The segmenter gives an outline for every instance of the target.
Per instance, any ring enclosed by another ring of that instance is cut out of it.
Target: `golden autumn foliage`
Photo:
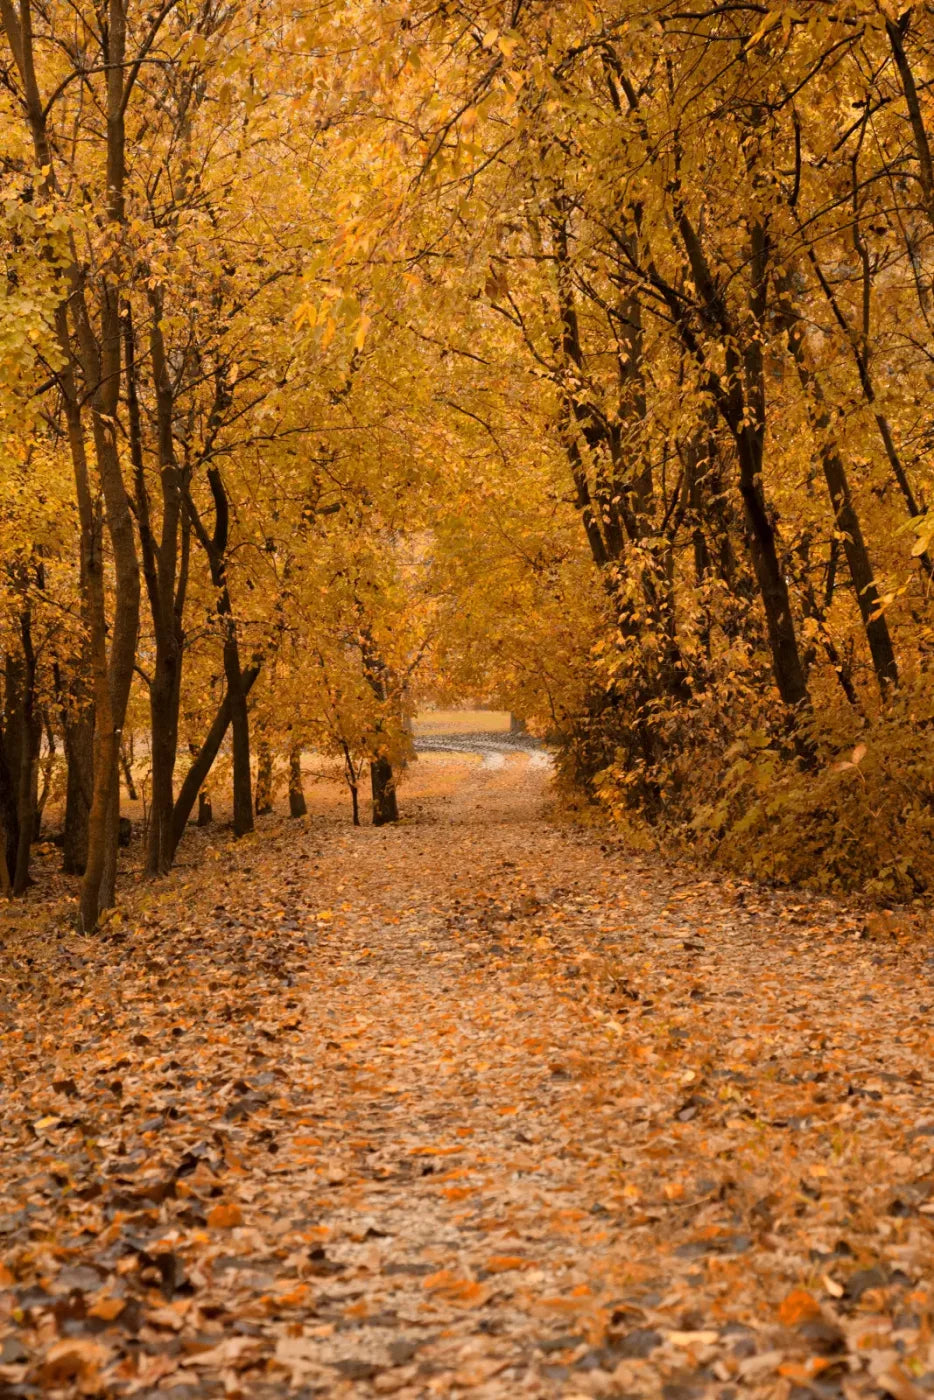
[[[42,765],[65,810],[65,868],[84,872],[80,917],[88,929],[114,897],[121,771],[132,748],[147,806],[147,869],[164,874],[216,759],[232,782],[235,831],[252,828],[254,770],[299,772],[302,747],[336,754],[355,783],[369,764],[390,808],[417,706],[469,695],[510,707],[555,747],[564,784],[626,823],[759,877],[906,898],[932,884],[930,515],[934,183],[929,95],[932,32],[926,7],[853,0],[828,5],[485,2],[209,7],[17,5],[4,3],[2,117],[4,297],[0,344],[4,711],[0,790],[9,881],[25,889]]]

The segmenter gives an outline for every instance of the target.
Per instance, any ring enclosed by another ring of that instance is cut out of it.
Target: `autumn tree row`
[[[930,112],[934,21],[927,5],[858,0],[823,5],[612,0],[350,0],[303,9],[174,2],[149,10],[118,0],[87,7],[2,0],[5,307],[2,336],[5,768],[0,763],[10,875],[23,885],[42,757],[58,743],[67,758],[66,837],[82,863],[84,926],[113,898],[121,752],[132,735],[152,770],[148,868],[163,872],[229,729],[235,829],[252,824],[251,725],[262,781],[277,750],[297,778],[302,747],[330,747],[355,785],[362,761],[375,763],[381,792],[405,746],[403,717],[415,694],[484,693],[524,715],[555,743],[565,780],[610,808],[759,875],[908,894],[934,881],[930,755],[931,434],[927,407],[934,371],[934,169]],[[179,746],[196,750],[179,786]]]
[[[633,811],[753,873],[912,894],[934,879],[930,751],[931,433],[934,201],[931,104],[934,19],[930,6],[875,0],[809,5],[790,3],[477,3],[403,6],[397,24],[407,82],[386,75],[386,103],[407,161],[408,250],[423,285],[460,304],[449,353],[458,353],[487,427],[508,422],[518,382],[535,401],[535,446],[551,454],[570,490],[604,605],[580,607],[579,679],[550,692],[538,675],[539,714],[548,700],[567,775],[603,799],[621,820]],[[531,477],[513,461],[514,490],[527,506]],[[567,577],[566,563],[529,559],[530,569]]]
[[[354,792],[364,764],[372,769],[375,820],[394,816],[393,764],[404,749],[402,692],[425,626],[416,598],[406,620],[386,631],[406,565],[397,506],[374,472],[384,432],[377,416],[364,426],[346,400],[366,328],[347,298],[314,337],[296,326],[297,291],[317,245],[334,236],[334,207],[346,194],[320,150],[330,114],[317,93],[312,40],[319,32],[282,9],[206,3],[48,5],[10,2],[2,6],[3,245],[7,276],[2,338],[3,712],[0,783],[6,878],[19,893],[29,881],[29,847],[63,749],[65,869],[83,873],[79,921],[89,930],[114,898],[122,770],[132,787],[131,745],[148,771],[148,871],[167,871],[193,806],[229,733],[234,831],[252,830],[251,720],[258,734],[260,806],[276,749],[289,755],[292,811],[302,810],[300,754],[310,744],[339,754]],[[192,751],[179,786],[180,744]]]

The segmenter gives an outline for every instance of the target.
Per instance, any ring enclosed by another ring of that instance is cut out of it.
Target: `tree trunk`
[[[94,714],[92,705],[85,705],[73,715],[63,714],[64,742],[67,770],[63,838],[63,871],[67,874],[83,875],[87,863],[88,841],[88,823],[93,782],[93,754]]]
[[[0,799],[5,837],[5,853],[7,866],[11,881],[15,875],[19,845],[19,778],[21,766],[23,728],[23,688],[22,663],[8,653],[5,660],[4,677],[4,704],[2,729],[0,733]]]
[[[57,756],[56,737],[48,710],[42,709],[42,728],[48,750],[37,766],[34,835],[35,842],[41,841],[43,817],[52,786]],[[39,774],[41,770],[41,787],[39,783]]]
[[[110,909],[115,902],[115,892],[118,864],[120,821],[120,798],[119,765],[115,763],[110,772],[110,790],[107,805],[104,846],[104,857],[100,887],[100,910]]]
[[[7,898],[11,896],[12,890],[6,854],[7,837],[2,814],[0,814],[0,894]]]
[[[666,300],[687,352],[704,369],[710,394],[735,443],[739,469],[739,488],[743,503],[751,560],[763,607],[774,678],[782,701],[792,714],[795,747],[802,760],[811,765],[815,760],[813,741],[801,733],[797,720],[811,706],[786,581],[779,561],[774,528],[769,517],[762,488],[763,448],[767,407],[764,372],[763,347],[769,302],[769,243],[766,228],[757,222],[750,229],[748,324],[734,325],[705,254],[702,242],[682,204],[675,203],[676,220],[697,291],[708,316],[716,320],[724,353],[724,376],[710,365],[708,353],[697,335],[677,289],[662,280],[654,268],[651,274]]]
[[[143,567],[156,647],[154,670],[150,688],[152,795],[146,867],[149,874],[162,876],[170,868],[173,849],[172,824],[184,637],[183,630],[184,599],[187,591],[190,523],[183,509],[181,482],[173,436],[174,392],[168,370],[161,322],[162,312],[162,289],[151,288],[150,362],[156,401],[158,479],[162,498],[162,527],[158,544],[153,530],[143,451],[143,431],[138,388],[139,371],[133,325],[128,307],[123,326],[130,451],[133,463],[137,521]]]
[[[206,788],[202,788],[198,795],[198,803],[197,826],[200,828],[206,827],[212,823],[213,819],[213,811],[210,796]]]
[[[256,815],[265,815],[271,813],[273,809],[273,795],[272,791],[273,775],[273,756],[270,746],[265,740],[261,740],[258,745],[258,758],[255,794],[255,809]]]
[[[100,312],[98,334],[91,328],[85,303],[73,297],[84,380],[93,389],[91,399],[93,438],[114,569],[114,598],[111,640],[106,676],[100,676],[96,704],[94,787],[89,824],[89,851],[80,900],[80,921],[86,933],[95,930],[100,912],[114,902],[119,818],[119,749],[135,664],[139,624],[140,580],[135,535],[117,439],[123,360],[121,320],[123,275],[116,255],[95,289]],[[125,221],[125,125],[124,62],[126,54],[126,15],[122,0],[107,0],[104,51],[107,65],[106,142],[106,219],[115,237]]]
[[[383,755],[370,762],[373,820],[373,825],[378,826],[395,822],[399,819],[399,815],[393,769],[390,760]]]
[[[215,510],[215,524],[213,535],[208,535],[191,495],[186,489],[186,503],[188,516],[207,558],[213,584],[217,592],[217,612],[223,633],[223,658],[233,744],[233,828],[238,837],[254,830],[247,694],[249,687],[241,670],[236,622],[227,582],[226,558],[229,541],[229,503],[225,486],[219,470],[212,465],[206,472]],[[218,403],[224,400],[224,393],[218,388]],[[192,794],[185,818],[195,799]]]
[[[229,695],[233,750],[233,828],[236,836],[240,837],[254,830],[250,758],[249,718],[246,692],[241,675],[238,646],[235,634],[229,633],[224,645],[224,661]]]
[[[809,696],[798,647],[787,584],[778,557],[774,530],[766,509],[761,489],[760,456],[756,446],[750,442],[751,430],[747,428],[740,433],[740,492],[743,501],[752,561],[764,610],[774,676],[779,693],[786,706],[794,710],[808,706]]]
[[[231,722],[232,710],[229,690],[224,696],[210,729],[182,784],[173,810],[172,833],[172,857],[183,834],[192,809],[202,789]],[[259,665],[248,668],[243,674],[242,685],[245,699],[259,674]]]
[[[174,851],[172,832],[174,804],[174,773],[177,753],[180,686],[180,650],[173,636],[168,645],[158,639],[155,664],[150,694],[152,773],[152,792],[147,857],[147,873],[162,876],[169,871]]]
[[[361,825],[359,809],[359,795],[358,770],[349,746],[342,738],[341,745],[345,764],[344,773],[351,794],[353,826],[357,827]]]
[[[16,857],[12,879],[13,895],[23,894],[30,883],[29,867],[31,846],[35,824],[36,770],[41,742],[41,716],[36,701],[36,660],[32,641],[31,618],[28,606],[19,619],[23,654],[21,699],[19,709],[20,726],[19,755],[19,770],[15,777],[17,784],[17,813],[18,837]]]
[[[869,554],[851,494],[845,464],[833,438],[831,418],[819,379],[808,364],[799,319],[791,307],[785,309],[785,317],[789,325],[788,342],[804,395],[809,421],[816,440],[837,530],[842,539],[843,548],[857,600],[878,685],[884,697],[889,695],[898,682],[898,670],[890,633],[882,610]]]
[[[120,765],[128,796],[132,802],[138,801],[138,792],[132,770],[133,761],[132,754],[132,742],[128,751],[126,741],[120,745]]]
[[[295,745],[290,749],[289,760],[289,778],[288,789],[290,817],[295,818],[304,817],[307,813],[307,806],[303,789],[301,763],[302,750],[300,745]]]

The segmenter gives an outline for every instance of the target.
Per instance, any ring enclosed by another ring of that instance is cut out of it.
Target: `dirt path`
[[[416,766],[399,829],[353,831],[328,808],[300,824],[275,819],[237,846],[221,835],[193,837],[189,869],[135,892],[109,932],[94,943],[65,936],[61,909],[4,916],[10,951],[0,979],[0,1286],[0,1395],[460,1396],[874,1396],[908,1400],[934,1390],[934,1128],[931,943],[883,919],[863,922],[828,903],[695,879],[542,820],[546,768],[523,754],[498,767],[436,755]]]

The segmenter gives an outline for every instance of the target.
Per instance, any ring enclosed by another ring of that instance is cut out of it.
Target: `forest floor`
[[[226,1396],[572,1397],[917,1397],[934,1391],[934,945],[925,918],[882,914],[714,878],[625,851],[600,833],[546,820],[548,770],[539,756],[431,755],[414,766],[402,794],[406,820],[394,829],[350,828],[337,792],[316,791],[308,819],[267,818],[240,844],[219,828],[191,834],[169,880],[128,884],[123,906],[95,940],[70,932],[65,887],[0,913],[0,1396]]]

